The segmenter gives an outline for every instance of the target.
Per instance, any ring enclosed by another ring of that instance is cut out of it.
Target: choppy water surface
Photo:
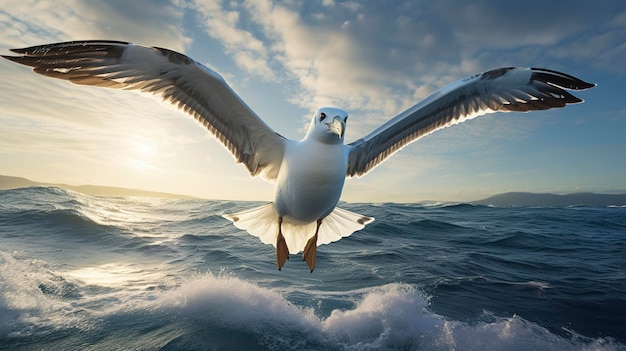
[[[275,267],[274,248],[237,229],[219,215],[253,207],[255,203],[86,196],[56,188],[33,187],[0,192],[0,349],[187,350],[226,349],[311,350],[626,350],[626,207],[502,208],[467,205],[342,204],[344,208],[376,218],[374,223],[340,242],[318,247],[318,263],[312,275],[298,256],[293,255],[280,273]]]

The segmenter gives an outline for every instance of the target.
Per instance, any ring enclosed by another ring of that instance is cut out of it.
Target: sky
[[[623,0],[551,2],[541,1],[507,2],[498,0],[468,1],[324,1],[90,0],[43,1],[39,0],[4,0],[0,13],[0,54],[10,54],[9,49],[69,40],[106,39],[163,47],[184,53],[220,73],[257,114],[285,138],[301,139],[314,111],[321,106],[336,106],[350,112],[345,141],[352,142],[450,82],[491,69],[509,66],[543,67],[564,72],[599,85],[592,89],[576,93],[585,103],[547,111],[490,114],[434,133],[406,147],[364,177],[346,181],[342,201],[355,202],[469,201],[508,191],[568,193],[588,191],[605,193],[626,192],[626,103],[624,98],[626,73],[626,4]],[[0,63],[0,173],[43,182],[108,185],[182,194],[211,199],[271,201],[274,186],[259,178],[251,178],[244,167],[235,163],[231,155],[190,117],[149,94],[81,86],[33,74],[30,69],[2,59]]]

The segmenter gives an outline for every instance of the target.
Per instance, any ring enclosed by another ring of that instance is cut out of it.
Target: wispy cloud
[[[209,0],[197,0],[193,2],[196,6],[206,33],[218,40],[223,44],[227,52],[232,55],[237,64],[249,74],[257,75],[267,79],[273,79],[273,71],[269,68],[268,53],[264,42],[255,36],[255,34],[251,31],[241,28],[242,24],[240,20],[242,6],[238,5],[234,2],[230,4],[235,8],[229,9],[225,8],[225,4],[219,1]]]
[[[128,2],[119,0],[100,1],[71,0],[60,2],[54,2],[31,0],[6,0],[0,12],[0,47],[18,47],[56,41],[95,39],[113,39],[167,47],[182,52],[191,40],[184,35],[182,25],[184,9],[182,0],[140,0]]]

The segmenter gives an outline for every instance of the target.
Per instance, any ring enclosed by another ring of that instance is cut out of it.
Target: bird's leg
[[[304,249],[303,254],[303,261],[307,261],[306,262],[312,274],[316,264],[316,253],[318,234],[320,226],[322,222],[322,219],[318,219],[316,229],[314,236],[309,239]]]
[[[278,217],[278,232],[276,246],[276,263],[280,272],[284,264],[289,258],[289,251],[284,237],[281,230],[283,219],[282,217]]]

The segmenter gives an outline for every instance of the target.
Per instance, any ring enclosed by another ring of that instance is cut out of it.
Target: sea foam
[[[390,284],[370,289],[357,299],[353,309],[335,310],[326,318],[318,317],[313,308],[302,308],[291,303],[278,292],[231,276],[219,276],[209,274],[188,281],[180,287],[167,292],[150,303],[152,311],[160,311],[165,316],[180,318],[195,323],[205,323],[218,324],[228,329],[257,335],[267,348],[292,349],[322,346],[332,349],[367,350],[402,349],[459,350],[618,350],[621,346],[604,339],[589,339],[574,335],[569,339],[554,334],[542,327],[515,316],[508,318],[496,318],[492,321],[472,324],[446,319],[428,310],[428,298],[415,287],[405,284]]]

